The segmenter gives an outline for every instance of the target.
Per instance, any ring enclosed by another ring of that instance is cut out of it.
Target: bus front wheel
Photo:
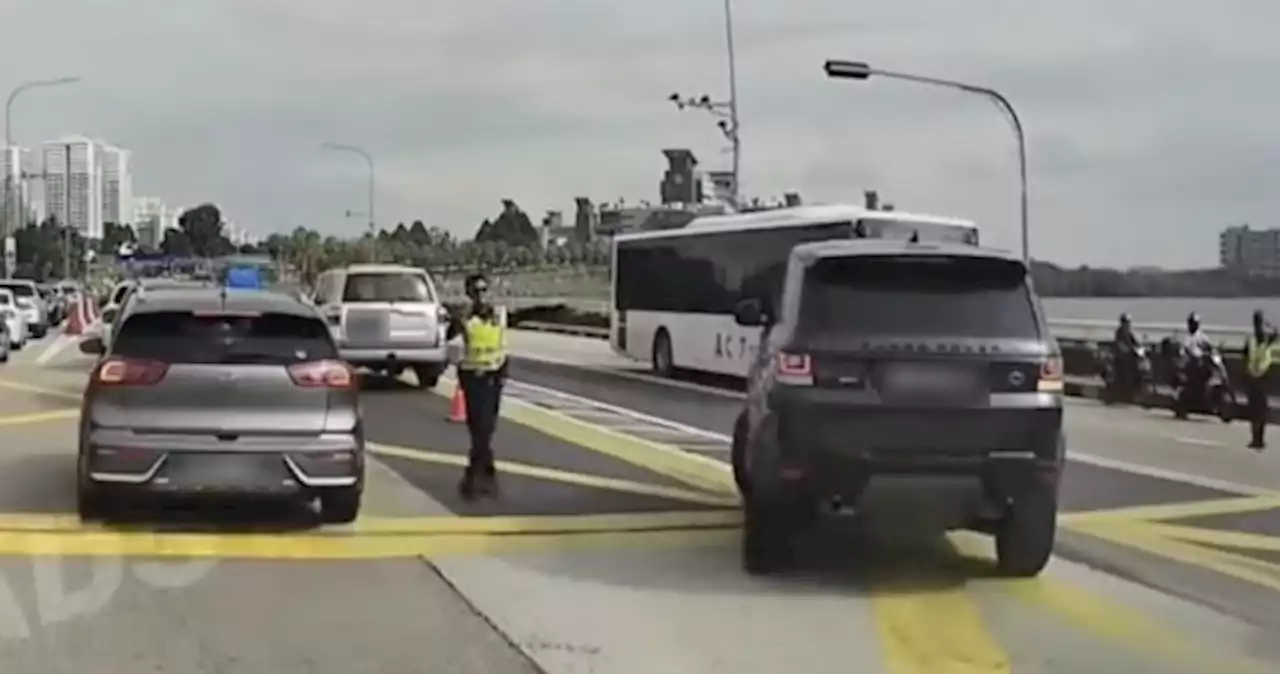
[[[655,335],[652,354],[652,365],[654,372],[663,377],[671,377],[674,372],[673,354],[671,341],[668,332],[662,327]]]

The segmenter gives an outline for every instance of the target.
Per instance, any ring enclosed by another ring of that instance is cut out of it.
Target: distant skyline
[[[26,147],[76,128],[133,149],[138,190],[184,204],[211,201],[262,235],[303,225],[329,233],[357,234],[366,224],[343,213],[364,209],[365,168],[358,158],[319,149],[327,141],[364,146],[377,160],[379,225],[420,219],[466,237],[512,197],[536,220],[547,208],[572,212],[573,198],[655,200],[664,147],[691,147],[707,168],[723,168],[722,139],[707,115],[676,111],[666,97],[673,91],[723,97],[727,89],[721,2],[660,0],[637,4],[560,0],[556,3],[383,0],[364,2],[260,0],[133,0],[125,6],[100,0],[9,0],[0,30],[0,88],[38,77],[81,76],[78,85],[26,94],[14,109],[15,140]],[[1279,94],[1272,82],[1280,61],[1272,33],[1280,21],[1280,3],[1234,0],[1211,6],[1186,0],[1060,3],[1041,0],[987,5],[946,1],[736,0],[744,193],[765,196],[799,190],[807,201],[861,201],[862,189],[875,189],[901,209],[970,217],[1000,246],[1018,249],[1015,155],[1007,123],[993,106],[975,97],[892,82],[839,82],[821,77],[826,58],[864,59],[884,67],[958,79],[997,88],[1014,101],[1029,128],[1034,256],[1066,265],[1204,267],[1216,264],[1218,232],[1227,225],[1280,226]]]

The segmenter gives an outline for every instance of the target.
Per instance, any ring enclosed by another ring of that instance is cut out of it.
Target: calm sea
[[[1280,297],[1218,299],[1214,298],[1043,298],[1049,317],[1056,319],[1116,320],[1122,312],[1128,312],[1136,323],[1182,323],[1191,311],[1198,312],[1204,325],[1221,326],[1248,326],[1254,309],[1263,309],[1272,323],[1280,324]]]

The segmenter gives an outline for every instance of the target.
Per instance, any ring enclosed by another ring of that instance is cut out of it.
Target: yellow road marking
[[[1102,639],[1172,662],[1203,662],[1203,671],[1267,672],[1251,661],[1242,661],[1237,656],[1205,651],[1204,644],[1190,642],[1184,634],[1137,610],[1075,584],[1062,581],[1046,574],[1034,579],[1001,579],[993,583],[997,589],[1060,617],[1080,629]],[[993,546],[980,535],[965,532],[950,535],[949,539],[959,553],[965,556],[994,562]]]
[[[39,386],[0,379],[0,388],[4,388],[17,391],[62,398],[72,400],[80,401],[83,397],[82,393],[74,392]]]
[[[714,494],[737,495],[729,466],[719,461],[692,454],[671,445],[645,440],[600,426],[511,397],[503,402],[502,416],[527,427],[596,452],[672,478],[698,489]],[[446,378],[436,392],[446,397],[452,396],[457,380]]]
[[[0,416],[0,427],[14,426],[39,423],[49,421],[78,418],[81,412],[77,407],[57,410]]]
[[[362,517],[351,525],[327,527],[308,531],[306,535],[322,537],[349,537],[353,536],[467,534],[482,535],[586,533],[617,533],[674,530],[726,530],[741,527],[741,513],[736,510],[707,510],[640,513],[525,516],[484,516]],[[0,514],[0,534],[7,532],[41,532],[70,534],[90,532],[136,533],[140,531],[157,535],[169,535],[149,526],[140,525],[132,532],[129,525],[104,525],[82,522],[77,515],[56,513]],[[285,532],[282,536],[298,535]]]
[[[1181,502],[1065,514],[1060,517],[1060,523],[1070,527],[1097,522],[1128,521],[1155,521],[1247,513],[1280,508],[1280,495],[1269,496],[1232,497],[1191,502]]]
[[[667,531],[618,533],[518,534],[502,536],[463,534],[378,536],[338,536],[250,534],[165,534],[100,531],[88,531],[78,534],[35,532],[0,532],[0,555],[51,556],[121,556],[250,559],[361,559],[471,555],[490,555],[600,548],[639,548],[644,549],[724,545],[737,538],[735,531]]]
[[[1150,529],[1159,535],[1187,542],[1230,548],[1271,552],[1280,552],[1280,537],[1245,532],[1166,524],[1149,524]]]
[[[886,669],[893,674],[998,674],[1011,672],[1010,658],[986,627],[979,609],[965,591],[962,580],[953,587],[921,589],[886,587],[873,587],[871,602]]]
[[[735,507],[739,499],[678,488],[649,484],[633,481],[499,460],[495,463],[498,470],[504,473],[617,492],[655,497],[703,505]],[[392,446],[379,443],[369,443],[368,448],[375,453],[431,463],[464,467],[468,461],[465,456],[427,450]]]
[[[1083,528],[1081,532],[1119,545],[1128,547],[1184,564],[1210,570],[1226,576],[1258,585],[1276,591],[1280,591],[1280,566],[1271,563],[1164,537],[1152,525],[1137,523],[1108,522],[1093,524]]]

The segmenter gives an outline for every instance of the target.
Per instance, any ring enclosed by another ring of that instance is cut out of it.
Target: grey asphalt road
[[[72,518],[76,397],[88,364],[72,351],[43,359],[38,348],[0,371],[0,660],[23,672],[546,672],[581,673],[722,672],[857,671],[875,674],[1043,672],[1274,672],[1280,664],[1268,624],[1255,621],[1228,587],[1214,588],[1211,569],[1187,569],[1179,593],[1159,570],[1179,565],[1082,534],[1065,540],[1063,553],[1039,579],[1013,581],[992,576],[988,541],[968,535],[921,545],[863,549],[838,540],[814,542],[811,565],[794,576],[765,580],[747,577],[738,569],[734,509],[708,487],[677,479],[652,460],[662,449],[637,438],[653,430],[638,416],[628,425],[563,421],[566,413],[541,410],[532,386],[553,387],[716,432],[735,402],[724,396],[576,368],[558,369],[520,361],[496,445],[505,463],[503,499],[466,505],[453,496],[466,436],[446,420],[446,397],[385,383],[368,387],[362,397],[374,451],[365,516],[354,528],[293,529],[285,512],[235,510],[204,513],[217,527],[170,513],[110,531],[87,529]],[[1129,411],[1072,407],[1073,433],[1113,461],[1191,467],[1217,446],[1141,438],[1166,422]],[[1210,486],[1154,484],[1094,461],[1072,466],[1071,509],[1077,513],[1153,503],[1199,504],[1224,497]],[[1267,480],[1265,457],[1255,470],[1219,468],[1218,481],[1247,486]],[[1188,425],[1166,432],[1203,442],[1227,442],[1229,428]],[[1235,464],[1241,450],[1224,443],[1221,464]],[[1272,596],[1249,585],[1260,614]],[[579,400],[573,414],[584,420],[599,412]]]

